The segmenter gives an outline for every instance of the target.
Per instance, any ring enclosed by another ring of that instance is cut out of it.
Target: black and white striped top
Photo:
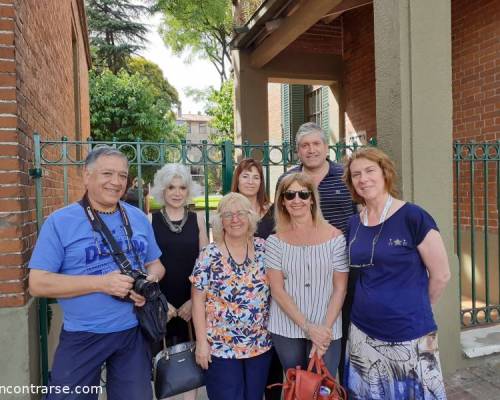
[[[275,235],[270,235],[266,242],[265,262],[266,267],[282,271],[284,279],[285,290],[294,300],[299,309],[312,323],[319,324],[324,323],[329,302],[333,292],[333,272],[349,272],[346,251],[346,242],[344,236],[340,235],[321,244],[300,246],[289,244],[281,240]],[[270,316],[268,330],[273,333],[290,338],[305,338],[302,328],[290,319],[275,301],[271,301]],[[338,340],[342,335],[342,323],[341,312],[333,326],[333,338]]]
[[[349,191],[342,178],[344,169],[342,165],[329,160],[329,172],[323,179],[318,186],[318,190],[320,197],[320,207],[324,218],[332,225],[346,233],[347,224],[350,217],[357,212]],[[287,171],[282,177],[292,173],[302,172],[302,164]]]

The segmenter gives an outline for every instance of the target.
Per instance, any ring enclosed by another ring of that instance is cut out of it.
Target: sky
[[[140,54],[147,59],[159,65],[168,81],[176,88],[179,93],[182,104],[182,114],[203,112],[203,105],[196,103],[193,99],[189,98],[185,95],[185,89],[189,87],[201,89],[211,86],[218,87],[220,82],[219,76],[214,66],[209,62],[205,60],[194,60],[188,65],[182,60],[187,57],[173,55],[169,49],[164,44],[158,32],[158,28],[161,20],[161,15],[158,14],[152,17],[148,17],[147,24],[149,28],[149,33],[147,37],[149,43],[145,43],[145,48]]]

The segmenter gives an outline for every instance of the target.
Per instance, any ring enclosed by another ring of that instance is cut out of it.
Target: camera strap
[[[116,241],[109,229],[100,216],[93,208],[90,203],[87,192],[86,192],[81,200],[78,202],[82,207],[92,227],[92,229],[100,234],[103,240],[108,246],[110,248],[113,259],[118,266],[121,272],[126,274],[132,270],[132,265]],[[134,246],[132,240],[132,229],[126,212],[122,205],[118,201],[118,206],[125,232],[135,259],[138,266],[140,267],[141,265],[140,259]]]

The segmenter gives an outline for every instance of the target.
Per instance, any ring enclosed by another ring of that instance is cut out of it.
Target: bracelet
[[[308,326],[312,323],[306,318],[304,323],[302,327],[303,332],[304,332],[307,339],[310,339],[309,331],[308,330]]]

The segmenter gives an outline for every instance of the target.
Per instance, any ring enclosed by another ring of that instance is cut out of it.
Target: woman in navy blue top
[[[361,212],[350,219],[347,234],[349,267],[359,269],[359,276],[356,282],[347,352],[345,380],[350,399],[446,399],[437,346],[437,329],[431,307],[441,295],[450,277],[449,266],[446,251],[435,221],[426,211],[414,204],[397,199],[395,184],[396,174],[393,162],[380,150],[372,148],[357,150],[346,162],[345,179],[355,201],[364,206]]]

